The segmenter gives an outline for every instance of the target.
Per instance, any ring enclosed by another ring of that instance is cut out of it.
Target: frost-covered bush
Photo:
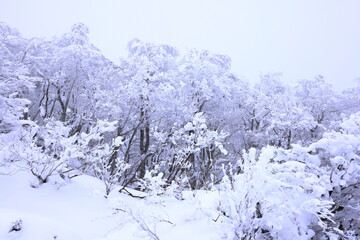
[[[99,160],[105,156],[109,157],[112,150],[110,146],[112,144],[120,144],[120,138],[116,139],[112,142],[109,140],[106,142],[104,138],[106,133],[114,131],[116,128],[117,121],[111,122],[99,120],[90,127],[87,132],[81,132],[74,135],[69,138],[69,142],[63,154],[63,158],[68,162],[68,168],[76,169],[82,173],[94,175],[94,166]]]
[[[316,224],[324,229],[327,227],[324,221],[332,216],[330,209],[333,202],[327,201],[324,197],[328,190],[326,176],[323,177],[321,170],[314,164],[309,164],[292,157],[299,154],[271,147],[267,147],[258,152],[254,148],[243,155],[242,162],[239,164],[241,168],[241,173],[233,176],[231,181],[229,177],[225,176],[221,188],[222,199],[220,203],[219,209],[225,217],[225,226],[230,224],[232,230],[225,227],[225,234],[228,239],[311,239],[315,233],[309,226]]]
[[[345,118],[338,125],[338,129],[324,134],[323,138],[309,146],[309,150],[319,156],[322,162],[323,168],[327,170],[332,189],[329,193],[335,204],[332,210],[334,214],[334,218],[335,223],[332,224],[333,229],[339,234],[345,236],[350,236],[354,235],[354,240],[360,236],[360,203],[359,205],[360,192],[360,112],[357,112]]]
[[[124,144],[120,136],[106,142],[105,134],[116,130],[117,126],[117,121],[110,122],[108,121],[98,120],[89,130],[87,133],[83,132],[77,134],[71,137],[71,142],[64,152],[63,157],[68,162],[68,166],[81,172],[95,176],[104,182],[106,188],[105,191],[107,196],[110,192],[115,184],[119,183],[121,177],[130,166],[130,165],[126,163],[118,151],[119,147]]]
[[[151,170],[153,171],[146,171],[144,178],[144,179],[140,181],[141,190],[143,190],[148,192],[153,195],[160,195],[164,193],[166,184],[165,180],[163,178],[163,173],[159,173],[155,170]]]
[[[37,178],[38,183],[33,186],[47,182],[50,176],[56,174],[65,167],[65,163],[61,157],[61,154],[64,150],[64,144],[67,140],[66,129],[54,122],[48,122],[48,124],[42,127],[39,126],[33,122],[29,121],[23,121],[23,127],[16,130],[8,134],[1,135],[0,141],[2,146],[0,153],[1,158],[0,161],[6,164],[11,168],[19,170],[28,170]]]
[[[109,163],[109,159],[107,157],[103,157],[98,160],[94,165],[94,170],[95,176],[104,182],[105,186],[105,190],[106,196],[108,195],[116,184],[119,184],[120,179],[128,168],[131,166],[128,164],[123,160],[119,158],[114,159],[112,163]]]
[[[44,126],[40,126],[34,125],[28,129],[29,131],[24,138],[22,138],[23,143],[22,148],[23,146],[22,152],[19,154],[23,161],[25,161],[31,172],[39,180],[39,184],[46,183],[51,175],[61,173],[66,168],[66,164],[65,160],[62,156],[69,141],[68,134],[69,129],[63,125],[63,123],[49,119]]]
[[[146,171],[145,175],[143,179],[139,181],[140,188],[141,190],[146,192],[147,194],[146,196],[149,200],[150,198],[157,199],[157,197],[168,196],[174,197],[178,199],[183,199],[182,195],[182,191],[184,188],[183,186],[175,181],[174,181],[169,184],[167,183],[163,173],[158,171],[156,167],[155,169]],[[187,179],[183,179],[184,182],[187,182]]]
[[[103,142],[101,149],[96,149],[96,159],[93,163],[93,168],[95,176],[103,181],[105,185],[105,191],[107,196],[116,184],[119,184],[121,177],[125,174],[126,170],[132,166],[125,162],[123,158],[120,158],[114,150],[117,147],[123,143],[118,139],[120,138],[116,138],[111,145]]]
[[[2,165],[7,164],[17,165],[20,170],[28,170],[39,180],[38,184],[32,184],[35,186],[47,182],[50,176],[58,174],[63,178],[73,177],[83,173],[93,174],[104,181],[108,192],[120,173],[126,169],[125,164],[116,156],[111,163],[111,158],[114,152],[114,148],[122,144],[120,137],[108,143],[104,142],[104,133],[114,131],[116,122],[98,121],[94,127],[90,129],[89,133],[82,133],[71,136],[69,136],[70,127],[65,126],[63,122],[47,119],[45,125],[40,126],[31,121],[27,121],[26,127],[1,136],[1,147],[0,154]]]

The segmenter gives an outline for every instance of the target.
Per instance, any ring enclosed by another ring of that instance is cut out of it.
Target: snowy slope
[[[90,176],[79,176],[66,183],[61,179],[53,179],[49,182],[36,188],[30,187],[35,180],[31,174],[24,172],[19,172],[13,175],[0,175],[0,240],[48,240],[52,239],[63,240],[82,239],[86,240],[137,239],[168,239],[207,240],[220,238],[219,224],[211,219],[217,218],[216,208],[218,201],[218,194],[214,192],[197,192],[195,198],[192,193],[184,194],[185,200],[178,200],[173,197],[159,197],[153,196],[142,199],[134,198],[114,190],[108,198],[104,198],[104,187],[102,182]],[[22,227],[20,231],[10,231],[14,222],[21,219]]]

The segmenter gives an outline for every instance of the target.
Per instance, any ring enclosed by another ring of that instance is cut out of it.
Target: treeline
[[[106,196],[117,185],[149,191],[153,190],[152,177],[161,178],[156,191],[173,186],[180,189],[210,189],[227,186],[227,208],[218,210],[232,223],[234,236],[240,239],[252,239],[258,237],[279,237],[290,236],[308,239],[312,236],[355,237],[359,235],[359,205],[353,202],[359,200],[360,110],[360,85],[340,93],[336,92],[320,75],[311,80],[302,80],[292,85],[282,82],[277,74],[264,75],[253,87],[236,76],[231,70],[230,59],[226,56],[194,50],[182,55],[173,47],[162,44],[145,43],[135,39],[128,43],[128,56],[116,64],[107,59],[88,39],[88,28],[82,24],[75,24],[69,33],[48,40],[36,38],[28,39],[23,37],[14,29],[2,23],[0,27],[0,102],[1,164],[13,170],[15,163],[32,172],[40,184],[45,183],[55,174],[67,179],[82,174],[90,174],[103,180],[106,186]],[[274,214],[285,214],[292,222],[286,231],[279,226],[286,221],[273,219]],[[304,206],[290,197],[288,190],[308,204]],[[283,210],[278,212],[282,205],[291,208],[298,207],[300,212]],[[278,196],[283,196],[288,202],[281,202]],[[352,213],[344,217],[350,209]],[[237,217],[246,215],[246,219]]]

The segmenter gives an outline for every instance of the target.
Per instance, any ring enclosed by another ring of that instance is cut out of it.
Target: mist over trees
[[[223,220],[225,239],[356,239],[360,237],[360,84],[339,94],[320,75],[308,80],[302,80],[294,84],[283,83],[277,74],[266,74],[253,86],[239,78],[231,70],[231,61],[229,57],[205,51],[192,50],[185,54],[166,44],[153,44],[134,39],[127,45],[128,55],[117,64],[110,61],[89,41],[89,30],[84,24],[75,24],[69,32],[51,39],[25,38],[15,29],[1,22],[0,31],[0,156],[1,174],[9,174],[20,169],[31,172],[38,181],[35,187],[46,183],[51,176],[58,175],[65,179],[71,179],[84,173],[102,179],[106,187],[105,196],[116,186],[122,186],[123,193],[128,188],[161,194],[168,189],[222,191],[222,200],[217,209]]]

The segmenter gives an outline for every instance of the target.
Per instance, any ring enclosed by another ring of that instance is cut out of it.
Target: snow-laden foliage
[[[0,139],[1,143],[4,147],[1,152],[2,154],[1,162],[6,164],[13,163],[20,170],[29,170],[37,179],[39,183],[33,183],[34,187],[47,182],[50,176],[56,174],[64,168],[66,163],[62,157],[62,153],[64,152],[66,144],[69,140],[67,138],[67,129],[55,122],[50,121],[44,126],[39,126],[31,122],[26,123],[25,127],[6,135],[2,135]]]
[[[0,23],[0,113],[0,134],[7,133],[22,125],[19,120],[28,117],[29,106],[31,102],[25,96],[30,93],[34,86],[35,78],[29,76],[29,69],[24,63],[24,58],[26,54],[23,48],[27,45],[27,40],[23,38],[16,30],[11,28],[4,23]]]
[[[211,183],[211,176],[215,173],[217,165],[214,155],[219,154],[227,155],[227,152],[222,143],[227,134],[223,133],[219,133],[208,128],[204,114],[200,112],[194,115],[193,119],[180,127],[174,125],[175,130],[169,137],[165,137],[165,139],[163,134],[157,134],[163,148],[159,164],[160,168],[164,172],[164,176],[169,184],[173,181],[180,183],[184,178],[188,179],[188,182],[193,189],[197,189],[201,186],[204,187]]]
[[[332,211],[334,214],[334,222],[333,226],[338,233],[345,236],[354,236],[354,239],[360,235],[360,222],[359,218],[360,214],[360,203],[359,205],[360,190],[360,112],[357,112],[342,120],[338,125],[337,131],[332,131],[324,134],[323,138],[309,146],[312,151],[317,153],[321,159],[325,169],[327,169],[332,189],[329,194],[335,203]]]
[[[206,190],[213,194],[216,188],[220,197],[217,209],[205,210],[206,214],[219,213],[219,217],[212,221],[225,230],[224,237],[228,239],[359,239],[359,230],[360,121],[359,85],[340,93],[333,91],[331,85],[320,75],[311,80],[302,80],[294,85],[285,83],[280,73],[263,74],[259,83],[252,86],[238,77],[231,70],[231,58],[206,51],[191,50],[183,54],[170,45],[149,43],[134,39],[128,43],[128,56],[120,59],[118,64],[111,62],[89,41],[89,29],[83,24],[75,24],[68,33],[50,39],[24,38],[14,29],[1,22],[0,34],[0,174],[13,174],[21,169],[32,174],[34,188],[54,180],[68,182],[80,175],[90,175],[102,180],[106,198],[119,186],[121,192],[141,199],[145,196],[132,193],[131,189],[141,190],[155,199],[173,195],[182,200],[184,191]],[[156,233],[135,214],[133,219],[148,233]]]
[[[333,203],[327,200],[323,197],[327,192],[327,181],[326,176],[322,176],[322,171],[318,166],[297,160],[299,158],[296,150],[292,151],[277,149],[273,147],[263,148],[258,154],[254,148],[244,154],[240,164],[241,172],[230,178],[225,176],[219,190],[225,193],[220,203],[219,208],[226,219],[225,223],[230,225],[234,232],[226,228],[225,232],[228,239],[310,239],[314,236],[314,232],[309,226],[316,224],[325,229],[326,225],[325,220],[331,219],[332,215],[330,210]]]

